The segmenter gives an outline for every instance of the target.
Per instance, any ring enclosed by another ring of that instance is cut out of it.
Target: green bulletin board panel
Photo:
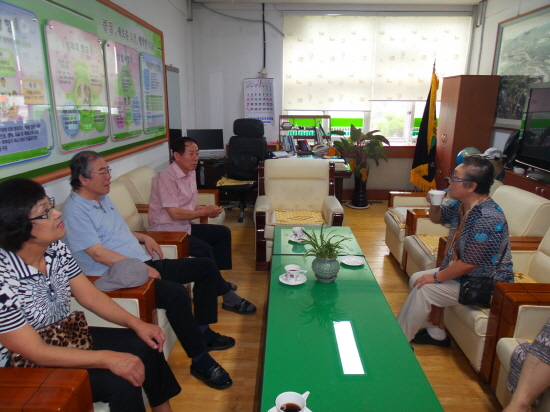
[[[0,181],[13,177],[37,178],[47,181],[67,175],[61,169],[68,167],[69,161],[76,151],[67,150],[71,145],[61,147],[58,126],[63,122],[57,122],[55,100],[52,94],[52,81],[59,83],[59,76],[65,73],[56,62],[49,61],[54,55],[49,52],[45,33],[49,28],[52,21],[61,23],[82,32],[87,32],[97,37],[103,50],[107,42],[119,44],[134,49],[138,54],[159,59],[164,73],[163,39],[161,31],[153,27],[107,0],[96,1],[90,0],[58,0],[54,1],[20,0],[5,0],[0,6],[16,6],[34,15],[40,28],[40,36],[34,39],[33,48],[43,53],[45,75],[44,98],[40,107],[43,112],[40,116],[49,120],[47,137],[48,141],[47,149],[42,148],[37,158],[25,152],[2,162],[2,138],[0,133]],[[166,141],[168,126],[168,117],[165,104],[155,106],[154,118],[161,118],[155,128],[136,133],[125,139],[117,139],[115,128],[111,126],[106,129],[108,137],[95,146],[89,148],[105,155],[112,155],[116,157]],[[157,92],[155,97],[167,95],[163,78],[161,78],[161,90]],[[5,43],[7,34],[0,31],[0,44]],[[73,144],[77,151],[85,149],[77,144]],[[104,113],[108,113],[111,107],[102,107]],[[107,76],[103,76],[105,80],[103,87],[107,89]],[[63,112],[58,105],[57,114]],[[4,98],[0,95],[0,106]],[[26,106],[36,110],[37,106]],[[30,102],[25,95],[25,103]],[[94,86],[92,78],[89,85]],[[6,125],[0,121],[0,127]],[[67,49],[74,46],[66,45]],[[15,22],[16,31],[18,22]],[[105,70],[104,64],[101,70]],[[24,90],[18,93],[23,94]]]

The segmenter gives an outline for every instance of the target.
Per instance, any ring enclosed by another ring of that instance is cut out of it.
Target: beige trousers
[[[429,323],[427,320],[431,310],[431,305],[442,307],[461,305],[458,301],[460,287],[460,283],[454,280],[450,280],[440,283],[426,284],[420,288],[413,286],[416,279],[426,274],[432,274],[438,271],[438,268],[414,273],[409,280],[409,294],[397,318],[398,323],[402,329],[404,334],[408,341],[412,340],[419,329],[426,327],[438,327]]]

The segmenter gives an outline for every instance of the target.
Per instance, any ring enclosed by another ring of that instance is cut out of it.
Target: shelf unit
[[[320,121],[322,127],[325,132],[330,134],[331,126],[331,117],[328,115],[279,115],[279,141],[283,148],[283,136],[291,136],[296,145],[298,140],[306,140],[310,146],[314,146],[317,142],[314,126],[317,129]],[[293,124],[292,129],[283,129],[282,125],[285,121]],[[302,128],[304,129],[298,129],[298,127]]]

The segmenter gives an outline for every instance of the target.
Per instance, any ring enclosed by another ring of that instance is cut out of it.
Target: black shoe
[[[222,309],[243,315],[248,315],[256,313],[257,309],[255,306],[252,309],[252,303],[243,298],[239,303],[234,306],[230,306],[225,304],[226,303],[222,303]]]
[[[419,339],[425,336],[425,335],[429,335],[427,328],[423,328],[419,330],[414,337],[414,339]]]
[[[234,284],[230,282],[226,282],[227,284],[227,285],[231,291],[236,291],[238,289],[237,285]]]
[[[430,345],[442,347],[450,347],[451,345],[451,339],[448,335],[444,340],[437,340],[433,338],[426,331],[426,333],[419,336],[420,331],[411,341],[411,343],[423,345]]]
[[[221,390],[229,388],[232,384],[232,380],[222,366],[217,363],[204,373],[201,373],[194,369],[192,364],[190,368],[191,375],[204,382],[208,386],[212,388]],[[217,380],[225,373],[229,377],[227,382],[223,383],[217,383]]]
[[[218,351],[225,350],[231,348],[235,346],[235,339],[224,335],[218,334],[218,338],[212,343],[211,344],[207,344],[207,350],[208,352],[213,351]]]

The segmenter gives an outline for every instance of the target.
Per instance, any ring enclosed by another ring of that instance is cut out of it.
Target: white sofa
[[[543,327],[550,318],[550,307],[546,306],[538,306],[524,305],[519,308],[518,313],[517,321],[513,337],[500,339],[497,345],[497,355],[500,361],[500,366],[498,379],[495,391],[497,398],[504,408],[508,405],[512,396],[511,392],[507,389],[507,381],[509,376],[511,356],[515,348],[521,343],[534,340],[538,335]],[[532,410],[539,411],[550,412],[550,390],[546,389],[541,404]]]

